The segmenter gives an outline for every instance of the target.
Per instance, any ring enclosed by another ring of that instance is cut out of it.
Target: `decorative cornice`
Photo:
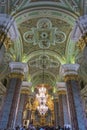
[[[32,84],[31,82],[24,81],[22,82],[21,93],[24,94],[28,94],[28,96],[31,90],[31,88],[29,88],[33,85]]]
[[[78,80],[79,76],[78,78],[78,75],[72,75],[74,74],[70,75],[66,75],[64,78],[64,80],[65,82],[69,80]]]
[[[70,80],[77,80],[78,78],[78,72],[77,72],[79,68],[80,65],[78,64],[63,64],[65,65],[61,65],[60,69],[60,73],[65,79],[65,81]]]
[[[28,73],[28,65],[26,63],[16,62],[10,62],[9,65],[11,71],[10,72],[10,77],[13,78],[19,78],[23,79],[26,73],[27,71]]]
[[[23,81],[22,83],[22,87],[31,87],[32,86],[32,82]]]
[[[66,94],[66,90],[67,91],[65,82],[56,82],[56,84],[58,95],[61,94]]]

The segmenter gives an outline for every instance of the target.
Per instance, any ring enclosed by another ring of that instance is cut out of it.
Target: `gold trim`
[[[62,95],[60,94],[65,95],[66,93],[66,91],[62,90],[60,91],[58,91],[58,95]]]
[[[12,43],[10,38],[8,37],[7,37],[4,42],[4,45],[7,50],[11,47]]]
[[[21,90],[21,94],[28,94],[29,96],[30,91],[29,91],[25,89],[23,90]]]
[[[66,75],[64,78],[64,80],[65,82],[69,80],[77,80],[78,82],[78,75],[75,75],[71,74],[73,75]]]
[[[24,76],[23,74],[19,73],[12,73],[8,76],[11,78],[18,78],[22,80],[23,80]]]
[[[0,41],[3,42],[4,45],[6,49],[9,49],[11,47],[12,43],[11,39],[9,38],[11,37],[7,37],[7,34],[4,33],[6,32],[1,32],[3,33],[2,37],[0,34]],[[6,36],[5,40],[4,38],[5,36],[6,34]],[[2,40],[4,39],[4,41]]]
[[[82,51],[87,44],[87,34],[85,34],[85,35],[81,37],[77,43],[77,45],[81,51]]]

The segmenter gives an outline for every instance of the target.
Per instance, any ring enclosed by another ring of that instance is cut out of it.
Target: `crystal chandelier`
[[[39,111],[40,115],[45,115],[48,110],[48,106],[47,108],[46,104],[48,96],[46,93],[46,88],[42,86],[43,87],[39,88],[39,94],[36,94],[36,97],[39,103],[39,106],[37,106],[37,110]]]
[[[44,58],[44,45],[43,47],[43,75],[42,79],[43,77],[42,81],[43,79],[42,83],[43,81],[42,87],[40,87],[38,91],[39,93],[40,94],[36,94],[36,97],[39,103],[39,106],[37,106],[37,110],[39,111],[40,115],[45,115],[48,110],[48,106],[46,104],[48,96],[48,94],[46,94],[46,88],[44,86],[44,68],[45,70],[44,65],[45,67]]]
[[[37,108],[38,112],[39,110],[40,115],[45,115],[48,110],[48,107],[44,104],[40,104]]]

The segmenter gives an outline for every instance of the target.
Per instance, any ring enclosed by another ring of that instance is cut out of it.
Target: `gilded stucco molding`
[[[6,49],[7,49],[11,46],[12,42],[10,41],[15,41],[19,36],[18,30],[16,25],[15,21],[12,16],[5,14],[0,14],[0,42],[5,45]]]
[[[63,64],[65,65],[61,65],[60,69],[60,73],[64,78],[65,81],[70,80],[78,80],[78,70],[80,65],[78,64]]]
[[[23,80],[23,79],[25,75],[28,71],[28,67],[26,63],[18,62],[11,62],[9,63],[10,71],[10,76],[9,74],[10,78],[19,78]]]
[[[21,90],[21,94],[28,94],[29,95],[31,91],[32,82],[31,84],[31,82],[23,81],[22,84]]]
[[[62,94],[66,94],[67,91],[65,82],[56,82],[56,86],[58,95]]]
[[[81,37],[77,43],[78,48],[82,51],[83,51],[83,50],[87,44],[87,33],[85,36]]]

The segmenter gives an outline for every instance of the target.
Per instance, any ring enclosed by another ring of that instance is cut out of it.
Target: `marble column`
[[[23,112],[26,104],[28,100],[30,91],[31,83],[26,81],[23,81],[22,84],[21,92],[19,104],[17,116],[16,123],[16,125],[22,125],[23,123]]]
[[[9,65],[11,71],[10,73],[10,77],[9,86],[7,92],[5,101],[2,113],[0,124],[0,128],[2,129],[9,128],[13,129],[15,126],[16,119],[18,107],[20,95],[20,90],[22,82],[22,80],[25,74],[28,70],[27,64],[19,62],[11,62]]]
[[[56,94],[54,97],[54,112],[55,124],[56,128],[59,124],[59,111],[57,110],[59,110],[58,97]]]
[[[55,83],[57,84],[57,90],[59,97],[58,95],[59,101],[59,116],[60,126],[62,126],[62,127],[66,124],[70,124],[69,110],[68,106],[67,97],[67,93],[66,84],[63,82],[59,82]]]
[[[72,130],[87,130],[87,127],[86,120],[82,104],[82,102],[79,89],[80,88],[79,86],[78,79],[78,75],[77,71],[79,67],[79,65],[77,64],[64,64],[66,65],[62,65],[60,69],[60,71],[64,78],[66,83],[67,89],[67,93],[69,104],[70,110],[71,120]]]

